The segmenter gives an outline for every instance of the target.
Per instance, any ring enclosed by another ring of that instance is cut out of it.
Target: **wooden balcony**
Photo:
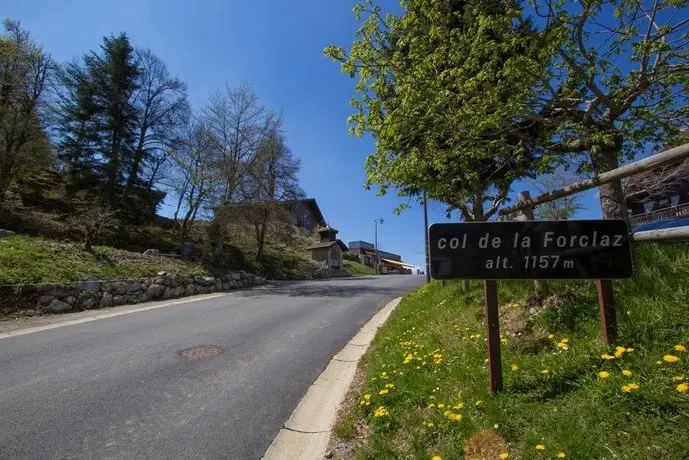
[[[673,206],[641,214],[631,216],[630,220],[632,227],[638,226],[654,222],[669,220],[680,217],[689,216],[689,203],[685,203],[677,206]]]

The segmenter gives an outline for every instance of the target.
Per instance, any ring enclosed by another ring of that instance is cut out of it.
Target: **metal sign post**
[[[615,340],[616,328],[611,279],[631,277],[633,273],[631,252],[627,223],[622,220],[580,220],[568,221],[481,222],[431,225],[429,230],[431,274],[434,279],[485,279],[485,317],[487,332],[490,386],[494,393],[502,390],[502,380],[497,285],[498,279],[592,279],[597,280],[603,337],[607,345]]]

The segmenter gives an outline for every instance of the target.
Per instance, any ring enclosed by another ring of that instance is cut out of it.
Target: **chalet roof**
[[[340,246],[343,251],[348,251],[348,247],[340,240],[334,240],[336,241],[322,242],[318,242],[313,244],[308,248],[311,249],[329,248],[337,243]]]

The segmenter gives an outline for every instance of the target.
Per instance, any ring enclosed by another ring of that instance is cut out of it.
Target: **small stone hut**
[[[329,226],[328,226],[319,230],[320,241],[310,246],[312,253],[312,258],[317,261],[326,261],[328,269],[339,269],[343,268],[342,256],[344,251],[348,251],[348,247],[340,240],[335,237],[339,231]]]

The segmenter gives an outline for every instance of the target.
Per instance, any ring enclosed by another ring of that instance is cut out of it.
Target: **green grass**
[[[479,458],[495,458],[507,451],[510,459],[555,458],[561,451],[570,459],[689,459],[689,393],[678,392],[675,376],[689,377],[689,353],[674,350],[675,344],[689,345],[689,250],[683,245],[642,246],[636,253],[636,277],[614,283],[619,326],[618,346],[631,349],[615,359],[605,360],[600,356],[616,351],[601,344],[594,282],[572,281],[550,282],[552,296],[541,305],[532,296],[534,286],[528,282],[499,282],[505,391],[493,397],[488,391],[482,286],[476,281],[468,294],[463,293],[459,282],[433,282],[406,296],[377,337],[361,363],[365,383],[356,389],[358,403],[342,415],[334,433],[342,439],[354,436],[357,421],[363,421],[368,427],[356,454],[358,458],[429,459],[436,454],[444,460],[465,458],[465,451]],[[672,364],[662,361],[666,354],[678,355],[680,361]],[[640,387],[625,393],[622,387],[633,382]],[[383,406],[389,415],[375,417],[375,410]],[[461,421],[451,421],[452,414],[461,414]],[[606,379],[598,375],[603,371],[610,373]],[[631,377],[624,376],[622,370],[632,371]],[[540,443],[546,450],[535,450]]]
[[[163,257],[154,257],[104,246],[94,247],[93,252],[84,251],[82,245],[26,236],[15,235],[0,240],[0,284],[29,284],[51,282],[70,282],[80,280],[89,275],[105,279],[126,278],[145,278],[155,276],[158,271],[176,272],[197,275],[209,275],[210,273],[200,265]]]
[[[345,269],[353,275],[374,275],[375,271],[374,269],[361,263],[345,259],[343,262]]]

